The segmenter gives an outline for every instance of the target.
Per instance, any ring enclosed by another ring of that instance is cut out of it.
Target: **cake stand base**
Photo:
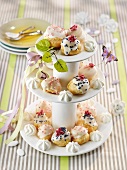
[[[107,140],[111,133],[112,129],[112,119],[110,122],[105,124],[100,122],[98,122],[99,127],[98,128],[98,129],[102,134],[103,137],[101,141],[97,142],[90,141],[82,145],[80,145],[79,151],[75,153],[68,152],[66,151],[66,147],[59,147],[57,146],[52,143],[50,149],[46,151],[39,150],[37,146],[37,143],[39,139],[37,136],[27,136],[24,131],[25,130],[21,130],[20,133],[23,138],[30,146],[39,151],[43,153],[50,154],[48,155],[61,156],[73,156],[83,154],[91,151],[99,147],[100,146]],[[108,110],[101,105],[97,101],[95,107],[96,105],[97,114],[100,114],[106,111]],[[30,111],[35,109],[37,103],[38,103],[43,100],[38,100],[36,101],[27,107],[27,111]],[[30,122],[23,122],[24,124],[28,123],[27,124]],[[59,114],[58,112],[57,114]]]

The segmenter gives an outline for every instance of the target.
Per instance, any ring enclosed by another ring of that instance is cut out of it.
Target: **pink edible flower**
[[[44,114],[43,110],[39,111],[41,112],[36,112],[37,115],[40,116]]]
[[[81,80],[85,79],[85,76],[83,75],[78,76],[80,77],[80,81]]]
[[[89,67],[93,68],[95,65],[93,63],[89,63]]]
[[[68,38],[68,39],[70,42],[74,42],[76,39],[77,38],[73,35],[70,35]]]
[[[87,109],[84,114],[87,115],[91,115],[91,111],[90,113]]]
[[[77,25],[72,25],[74,26],[70,27],[70,30],[73,31],[77,30],[78,25],[77,27]]]
[[[64,134],[64,131],[60,128],[59,127],[56,131],[56,135],[59,136]]]

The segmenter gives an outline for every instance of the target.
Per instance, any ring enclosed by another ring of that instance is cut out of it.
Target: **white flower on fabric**
[[[112,19],[108,20],[108,21],[105,26],[106,27],[106,31],[109,32],[116,32],[118,27],[118,23],[113,19]]]
[[[80,12],[76,14],[75,19],[75,23],[82,25],[83,25],[89,22],[90,21],[89,18],[88,13],[82,12]]]
[[[112,103],[111,104],[110,108],[111,106],[111,110],[112,114],[116,115],[116,116],[124,113],[125,103],[122,101],[118,99],[117,99]]]
[[[100,14],[102,15],[98,18],[98,23],[101,27],[102,26],[106,25],[109,19],[110,19],[109,15],[104,14]]]

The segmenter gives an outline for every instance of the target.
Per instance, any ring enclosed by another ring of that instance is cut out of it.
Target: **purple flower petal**
[[[120,81],[118,80],[114,80],[112,83],[112,85],[116,85],[119,84]]]
[[[104,72],[105,79],[106,78],[109,76],[109,73]]]
[[[108,94],[116,92],[115,91],[115,89],[113,88],[109,88],[107,91]]]
[[[96,42],[100,45],[104,44],[104,41],[101,39]]]

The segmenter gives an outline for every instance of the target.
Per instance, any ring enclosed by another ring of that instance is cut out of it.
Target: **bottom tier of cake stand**
[[[63,156],[73,156],[83,154],[91,151],[97,148],[103,144],[107,139],[110,135],[112,130],[112,119],[110,122],[105,124],[103,123],[98,122],[99,126],[98,129],[102,134],[103,137],[101,141],[97,142],[90,141],[82,145],[80,145],[79,151],[75,153],[68,152],[66,151],[66,147],[59,147],[55,145],[52,142],[51,148],[47,151],[43,151],[38,149],[37,147],[37,143],[39,139],[37,136],[27,136],[24,131],[25,130],[21,130],[20,133],[23,138],[26,142],[27,143],[32,147],[37,150],[43,153],[50,154],[48,155]],[[97,114],[100,114],[106,111],[108,110],[101,105],[97,101],[95,107],[96,105]],[[35,108],[35,106],[38,101],[36,101],[27,107],[27,111],[32,110],[30,109]],[[24,124],[30,123],[28,122],[24,122]],[[60,114],[58,112],[56,116]],[[75,104],[73,108],[74,110],[75,106]],[[57,110],[61,108],[56,109]],[[69,120],[70,122],[72,121],[70,120]],[[53,107],[55,107],[54,105]],[[63,109],[62,107],[61,109]],[[72,124],[71,126],[73,126]],[[68,106],[69,108],[69,105]]]

